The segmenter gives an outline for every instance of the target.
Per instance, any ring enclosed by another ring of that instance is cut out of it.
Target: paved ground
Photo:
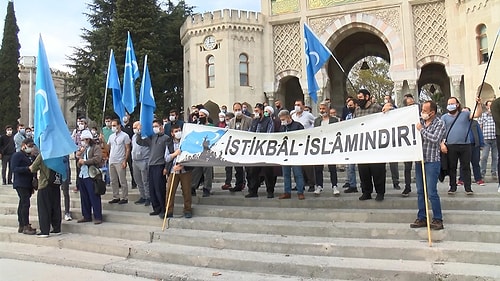
[[[70,280],[75,281],[86,281],[90,280],[95,281],[108,281],[112,280],[127,281],[150,281],[152,280],[143,278],[106,272],[76,268],[26,261],[6,259],[0,259],[0,264],[1,280],[10,281],[66,281]]]

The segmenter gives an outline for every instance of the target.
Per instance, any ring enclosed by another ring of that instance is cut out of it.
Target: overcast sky
[[[18,34],[21,46],[20,52],[21,56],[37,56],[38,37],[41,33],[45,46],[50,66],[55,69],[68,70],[64,65],[67,63],[66,57],[72,54],[72,47],[81,45],[82,41],[80,39],[81,29],[89,26],[83,13],[87,11],[87,3],[91,3],[91,0],[14,0],[14,7],[18,26],[20,30]],[[231,1],[223,0],[187,0],[188,5],[195,6],[194,12],[199,13],[224,9],[236,9],[243,10],[260,11],[260,0],[235,0]],[[7,8],[8,0],[0,0],[0,34],[3,34],[3,27]]]

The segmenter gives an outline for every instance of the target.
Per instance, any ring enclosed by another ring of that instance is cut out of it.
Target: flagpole
[[[109,59],[107,74],[106,80],[105,91],[103,106],[102,111],[102,118],[101,127],[104,123],[105,117],[105,110],[107,99],[108,87],[109,81],[109,76],[111,65],[111,59],[113,55],[113,49],[111,49]]]
[[[421,163],[423,186],[424,195],[425,205],[426,218],[427,230],[429,247],[432,247],[432,240],[430,228],[429,216],[428,197],[427,186],[426,181],[426,177],[424,160],[422,158]]]

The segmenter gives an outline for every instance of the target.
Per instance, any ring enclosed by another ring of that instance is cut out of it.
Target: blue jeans
[[[431,204],[433,215],[433,219],[442,220],[442,213],[440,199],[437,189],[437,184],[441,166],[441,162],[425,162],[424,164],[425,168],[426,182],[428,197]],[[418,199],[418,212],[417,217],[422,220],[426,219],[426,213],[424,193],[423,186],[423,182],[422,167],[421,162],[415,162],[416,183]]]
[[[357,184],[356,177],[356,165],[354,164],[348,164],[347,171],[347,175],[349,186],[353,188],[356,188]]]
[[[498,155],[497,144],[496,139],[485,139],[484,142],[485,144],[482,151],[480,167],[481,167],[481,173],[483,177],[486,175],[486,171],[487,163],[489,156],[491,150],[491,156],[492,160],[491,165],[491,174],[493,175],[497,175]]]
[[[300,166],[282,166],[282,170],[284,183],[284,192],[288,194],[291,194],[291,175],[292,169],[294,176],[295,180],[298,194],[303,194],[304,192],[304,178],[302,172],[302,167]]]

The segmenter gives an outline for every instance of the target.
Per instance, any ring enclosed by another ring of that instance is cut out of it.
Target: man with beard
[[[367,164],[358,164],[358,170],[361,183],[362,194],[358,199],[362,201],[372,199],[371,193],[373,192],[373,188],[375,188],[377,195],[375,199],[377,201],[384,201],[385,190],[386,172],[385,163],[369,163]],[[379,104],[372,102],[371,95],[369,91],[365,89],[360,89],[357,94],[358,102],[358,106],[355,111],[354,116],[356,118],[376,113],[381,112],[382,108]]]

